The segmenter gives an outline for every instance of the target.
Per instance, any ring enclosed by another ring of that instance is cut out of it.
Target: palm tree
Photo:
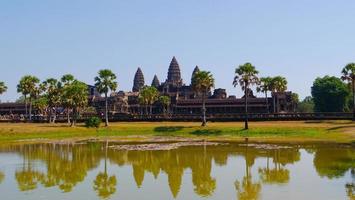
[[[39,94],[40,93],[40,89],[38,85],[39,81],[38,77],[27,75],[21,78],[19,83],[17,86],[17,90],[18,92],[23,94],[25,98],[26,116],[27,114],[27,96],[29,96],[30,107],[29,108],[29,119],[31,122],[32,118],[32,100],[36,98]]]
[[[72,122],[71,126],[75,126],[76,122],[77,116],[79,113],[80,109],[86,107],[88,102],[88,91],[87,86],[85,83],[75,80],[71,83],[71,84],[63,88],[63,95],[67,98],[67,102],[68,108],[72,108]]]
[[[202,94],[202,126],[206,126],[207,123],[206,118],[206,107],[205,105],[206,101],[206,97],[207,95],[214,86],[214,79],[212,74],[208,71],[199,71],[195,73],[192,79],[192,86],[195,91]]]
[[[43,82],[43,86],[46,93],[45,96],[46,96],[49,109],[49,123],[55,123],[56,117],[57,105],[58,107],[61,101],[61,96],[62,88],[61,81],[60,83],[57,79],[51,78],[49,78]],[[53,111],[54,109],[54,115],[52,120]]]
[[[235,75],[233,83],[234,87],[235,87],[239,84],[244,91],[245,107],[245,129],[248,129],[248,95],[249,97],[248,91],[250,90],[250,86],[259,84],[259,79],[257,76],[258,72],[259,73],[251,63],[245,63],[244,65],[240,65],[235,71]]]
[[[118,85],[116,81],[115,82],[116,76],[111,70],[107,69],[103,69],[98,72],[99,76],[95,77],[95,85],[97,88],[98,92],[103,93],[104,93],[105,97],[105,126],[108,126],[108,95],[107,97],[109,90],[114,91],[115,91]]]
[[[162,104],[163,108],[163,113],[166,114],[169,109],[169,108],[171,101],[170,97],[168,96],[160,96],[159,98],[159,102]]]
[[[269,113],[269,108],[268,97],[267,95],[270,90],[271,90],[271,86],[272,78],[270,77],[263,77],[261,78],[260,79],[260,84],[257,88],[257,92],[262,92],[266,95],[265,96],[267,108],[267,113]]]
[[[277,77],[273,77],[271,83],[271,91],[275,93],[281,92],[285,92],[287,89],[287,83],[288,83],[285,77],[279,76],[275,76]],[[276,100],[274,96],[273,101],[274,113],[278,112],[278,110],[276,108]]]
[[[352,90],[353,98],[353,121],[355,121],[355,63],[349,63],[343,68],[342,73],[342,80],[347,81],[348,81],[351,86]]]
[[[63,86],[62,91],[64,91],[64,89],[71,85],[75,79],[73,75],[69,74],[66,74],[61,77],[62,88]],[[68,99],[65,94],[65,93],[62,92],[61,97],[61,102],[62,106],[66,109],[67,119],[68,124],[70,124],[70,108],[69,104]]]
[[[6,92],[7,91],[7,87],[4,82],[0,82],[0,95]]]
[[[152,114],[152,108],[154,103],[158,100],[159,96],[159,92],[155,87],[151,86],[144,86],[141,90],[139,94],[139,99],[140,103],[146,106],[146,113],[148,113],[147,108],[148,105],[150,108],[150,109],[149,113]]]

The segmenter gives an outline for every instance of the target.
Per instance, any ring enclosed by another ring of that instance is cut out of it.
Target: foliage
[[[99,128],[101,123],[101,119],[98,117],[92,117],[88,118],[85,122],[85,127],[89,128],[93,128],[94,127]]]
[[[271,81],[271,91],[276,92],[285,92],[287,89],[287,85],[288,83],[285,77],[279,76],[275,76],[277,77],[273,77]]]
[[[83,108],[87,106],[88,100],[88,91],[87,86],[85,83],[75,80],[70,84],[64,87],[63,90],[63,96],[65,96],[66,100],[66,104],[69,108],[73,109],[73,120],[72,125],[75,125],[76,119],[76,117],[79,113],[80,108]]]
[[[150,86],[144,86],[141,90],[139,94],[139,103],[142,105],[146,106],[150,106],[150,113],[152,113],[152,105],[158,100],[159,96],[159,92],[156,87]]]
[[[257,92],[261,92],[265,94],[267,94],[268,91],[272,91],[271,90],[272,77],[261,77],[260,80],[260,85],[256,88],[257,90]]]
[[[312,91],[313,100],[315,105],[315,111],[320,112],[342,112],[346,109],[346,105],[347,99],[349,95],[349,91],[346,84],[342,82],[339,78],[332,76],[326,76],[322,78],[318,78],[315,80],[311,89]]]
[[[7,91],[7,87],[4,82],[1,82],[0,80],[0,95]]]
[[[255,85],[259,85],[259,79],[257,76],[258,72],[259,73],[251,63],[245,63],[244,65],[240,65],[235,71],[235,75],[233,83],[234,87],[235,87],[239,84],[241,87],[243,91],[248,90],[250,86]]]
[[[162,105],[164,109],[164,113],[167,111],[169,106],[170,106],[171,102],[171,100],[169,96],[166,96],[164,95],[159,97],[159,101]]]
[[[46,111],[48,107],[48,98],[45,96],[40,96],[40,97],[35,100],[34,100],[33,104],[35,108],[37,108],[40,112],[41,114],[45,114]]]
[[[297,108],[297,112],[306,113],[310,113],[314,112],[314,105],[313,98],[311,96],[307,96],[303,101],[299,102]]]
[[[348,82],[351,89],[350,92],[351,90],[352,97],[352,101],[349,99],[348,105],[349,103],[349,108],[352,108],[353,110],[353,122],[355,119],[355,63],[349,63],[344,67],[342,71],[342,75],[341,79]]]
[[[214,86],[214,79],[211,73],[207,71],[197,71],[194,75],[192,79],[192,86],[195,91],[204,95],[206,95]]]

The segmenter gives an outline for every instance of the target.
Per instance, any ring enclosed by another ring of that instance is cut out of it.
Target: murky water
[[[219,200],[240,199],[305,199],[314,200],[318,199],[327,200],[355,199],[355,147],[328,145],[286,146],[260,145],[242,145],[234,144],[214,146],[192,146],[169,150],[151,150],[147,151],[127,150],[119,150],[112,148],[115,144],[89,142],[84,144],[54,144],[0,145],[0,199],[19,200],[23,199],[30,200],[48,199],[52,200],[77,199],[138,199],[143,200],[164,199],[180,199],[184,200],[197,199]]]

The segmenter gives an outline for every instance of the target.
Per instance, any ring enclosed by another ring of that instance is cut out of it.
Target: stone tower
[[[175,55],[172,59],[170,64],[169,67],[167,81],[169,83],[173,83],[175,85],[181,85],[182,83],[180,68],[178,63],[175,57]]]
[[[133,86],[132,91],[135,92],[139,92],[141,88],[145,85],[144,76],[142,71],[141,68],[138,68],[135,74]]]
[[[158,88],[160,86],[160,82],[157,76],[158,75],[155,75],[151,84],[152,87]]]
[[[200,67],[196,66],[193,71],[191,78],[191,86],[192,84],[194,75],[201,70],[198,68]]]

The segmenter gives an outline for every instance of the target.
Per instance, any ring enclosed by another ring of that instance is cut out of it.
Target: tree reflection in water
[[[0,185],[2,183],[5,177],[4,173],[0,171]]]
[[[137,151],[117,150],[108,147],[108,143],[89,142],[82,144],[37,144],[0,146],[0,152],[17,152],[23,159],[22,167],[16,170],[15,177],[19,190],[24,191],[36,189],[39,184],[45,187],[57,187],[64,192],[70,192],[77,185],[85,180],[87,173],[100,165],[100,161],[104,158],[104,169],[91,181],[92,187],[99,197],[105,199],[110,198],[116,192],[117,182],[116,176],[108,174],[108,161],[110,165],[131,166],[134,179],[139,189],[144,183],[145,173],[151,173],[157,180],[160,174],[167,174],[168,184],[172,197],[178,198],[183,178],[186,170],[190,170],[191,174],[194,192],[201,197],[205,197],[213,195],[217,187],[216,177],[212,177],[213,163],[220,166],[227,165],[228,158],[234,155],[243,156],[245,163],[245,171],[241,180],[236,180],[234,185],[237,192],[238,199],[260,199],[263,184],[287,184],[290,180],[290,172],[287,166],[300,160],[299,147],[281,148],[258,148],[254,146],[229,145],[202,147],[182,147],[178,149],[153,151]],[[354,161],[355,154],[351,148],[340,148],[335,151],[330,148],[310,148],[306,150],[314,154],[314,165],[319,175],[329,178],[338,178],[344,176],[346,172],[355,167]],[[252,169],[257,158],[266,158],[265,166],[259,166],[257,171],[258,177]],[[346,185],[346,191],[350,199],[353,199],[354,181]]]
[[[105,172],[99,172],[99,173],[94,181],[94,189],[97,193],[100,198],[106,199],[116,192],[116,185],[117,183],[116,176],[109,176],[107,173],[107,158],[108,142],[106,142],[105,149],[104,171]]]

